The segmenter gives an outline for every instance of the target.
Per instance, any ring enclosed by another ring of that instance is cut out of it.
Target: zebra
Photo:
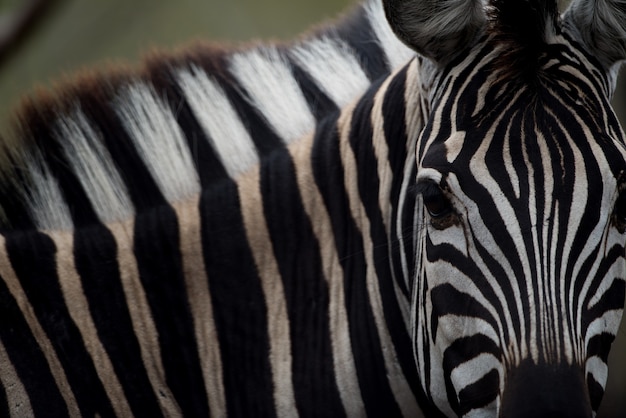
[[[607,375],[607,356],[621,319],[625,293],[626,173],[624,135],[609,103],[620,62],[626,57],[626,12],[619,1],[575,0],[561,16],[554,1],[520,0],[500,1],[370,0],[336,23],[288,45],[257,45],[228,51],[210,44],[153,57],[139,73],[117,70],[98,76],[85,74],[53,94],[41,93],[21,108],[15,132],[2,145],[0,264],[0,404],[5,416],[20,416],[593,416],[599,408]]]

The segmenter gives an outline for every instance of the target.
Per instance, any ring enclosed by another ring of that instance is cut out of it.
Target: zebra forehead
[[[555,0],[492,0],[490,12],[491,30],[497,33],[501,36],[519,44],[521,46],[531,46],[544,43],[555,31],[558,15],[558,8]]]
[[[446,158],[449,163],[453,163],[459,155],[463,147],[463,144],[467,133],[463,131],[459,131],[452,134],[445,142]]]
[[[558,18],[558,9],[556,1],[552,0],[545,1],[541,0],[491,0],[489,31],[498,43],[505,44],[498,62],[499,69],[509,75],[531,84],[536,80],[540,70],[540,56],[544,52],[545,47],[556,34]]]

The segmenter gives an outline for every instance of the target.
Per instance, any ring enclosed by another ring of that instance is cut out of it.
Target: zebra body
[[[142,75],[112,74],[106,79],[85,78],[53,98],[42,97],[22,109],[17,147],[7,150],[1,205],[4,219],[0,249],[0,380],[4,389],[0,404],[10,416],[301,416],[525,416],[543,414],[591,416],[598,408],[606,378],[606,357],[620,321],[624,302],[625,152],[623,134],[608,102],[614,85],[616,62],[624,58],[623,43],[605,42],[625,19],[588,21],[589,4],[578,0],[560,19],[552,2],[499,2],[468,1],[440,8],[432,1],[366,2],[337,26],[288,46],[264,46],[228,52],[206,47],[152,60]],[[521,13],[532,23],[527,30],[514,22]],[[565,379],[569,383],[553,393],[547,390]]]
[[[394,338],[405,338],[402,365],[380,312],[372,312],[367,300],[376,296],[374,265],[368,266],[368,282],[343,283],[344,276],[362,277],[366,241],[335,250],[333,228],[345,223],[323,211],[323,199],[332,199],[333,190],[318,191],[310,201],[301,191],[313,186],[324,167],[306,168],[313,151],[315,124],[324,120],[328,131],[336,124],[340,109],[357,99],[371,84],[414,54],[397,40],[385,22],[382,5],[371,2],[358,7],[341,25],[290,46],[271,45],[228,51],[201,44],[176,56],[154,57],[139,77],[120,72],[103,81],[89,76],[65,89],[65,96],[41,97],[22,111],[21,141],[30,140],[44,152],[46,163],[10,154],[27,173],[39,173],[41,182],[28,192],[33,205],[24,209],[21,199],[1,205],[13,227],[4,235],[2,276],[11,287],[4,290],[12,319],[29,338],[16,341],[2,337],[13,380],[2,383],[5,388],[19,382],[6,407],[12,414],[104,416],[225,416],[365,415],[417,415],[415,376],[409,384],[402,368],[415,374],[407,330],[408,311],[404,311]],[[316,153],[325,158],[327,144],[334,147],[336,138],[320,134]],[[49,287],[38,289],[35,282],[44,276]],[[349,318],[361,326],[350,331]],[[367,343],[360,353],[352,346]],[[57,338],[60,329],[68,340]]]

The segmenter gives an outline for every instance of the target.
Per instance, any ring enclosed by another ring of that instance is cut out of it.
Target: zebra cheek
[[[448,220],[445,224],[440,222],[430,222],[427,227],[426,250],[429,261],[445,260],[454,261],[451,259],[467,258],[469,254],[469,250],[463,220],[456,214],[454,220]],[[432,272],[437,276],[448,276],[450,271],[445,268],[442,271],[439,266],[435,266],[436,270]],[[455,250],[450,252],[451,247]]]

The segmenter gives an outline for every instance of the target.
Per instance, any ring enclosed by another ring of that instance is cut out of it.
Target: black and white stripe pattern
[[[1,266],[4,325],[0,344],[8,372],[3,409],[11,416],[31,415],[170,416],[216,416],[379,415],[419,415],[415,372],[408,333],[408,302],[389,319],[381,313],[374,253],[385,247],[373,248],[369,240],[336,243],[335,232],[348,228],[355,237],[366,233],[359,224],[345,225],[342,209],[358,203],[353,189],[333,215],[319,211],[343,186],[320,165],[306,167],[306,160],[326,164],[327,148],[338,146],[332,133],[340,111],[415,54],[395,38],[384,18],[382,5],[372,2],[358,7],[345,21],[292,45],[266,45],[229,52],[205,45],[176,56],[152,58],[142,74],[110,74],[107,79],[85,78],[53,98],[41,97],[22,111],[22,122],[17,134],[23,146],[8,153],[14,167],[1,204],[5,215]],[[318,176],[331,181],[326,188],[314,189]],[[343,277],[368,277],[367,281],[344,282]],[[405,283],[399,297],[408,295]],[[389,330],[386,321],[397,323]]]
[[[542,2],[494,2],[489,28],[467,53],[444,60],[430,94],[433,107],[418,144],[417,190],[422,194],[428,224],[421,232],[421,260],[413,294],[413,338],[421,385],[440,411],[449,416],[592,416],[598,409],[606,381],[608,352],[619,327],[624,305],[624,196],[626,160],[625,138],[609,104],[615,71],[588,48],[574,24],[580,5],[574,5],[560,21],[553,13],[556,5]],[[428,56],[432,44],[414,46]],[[596,33],[597,41],[607,34]],[[536,24],[519,16],[538,20]]]
[[[626,156],[623,134],[608,103],[620,45],[601,42],[616,21],[586,22],[579,14],[589,8],[580,0],[559,20],[555,4],[535,1],[471,1],[438,8],[438,2],[398,0],[364,3],[342,21],[292,45],[264,45],[228,51],[204,44],[174,56],[155,56],[138,75],[124,72],[80,79],[53,97],[41,97],[24,107],[14,146],[5,151],[0,204],[3,216],[0,239],[0,409],[8,416],[441,416],[530,416],[540,414],[591,416],[598,408],[606,378],[608,352],[621,318],[625,294]],[[593,42],[601,44],[601,56],[591,56]],[[523,28],[511,18],[526,17]]]

